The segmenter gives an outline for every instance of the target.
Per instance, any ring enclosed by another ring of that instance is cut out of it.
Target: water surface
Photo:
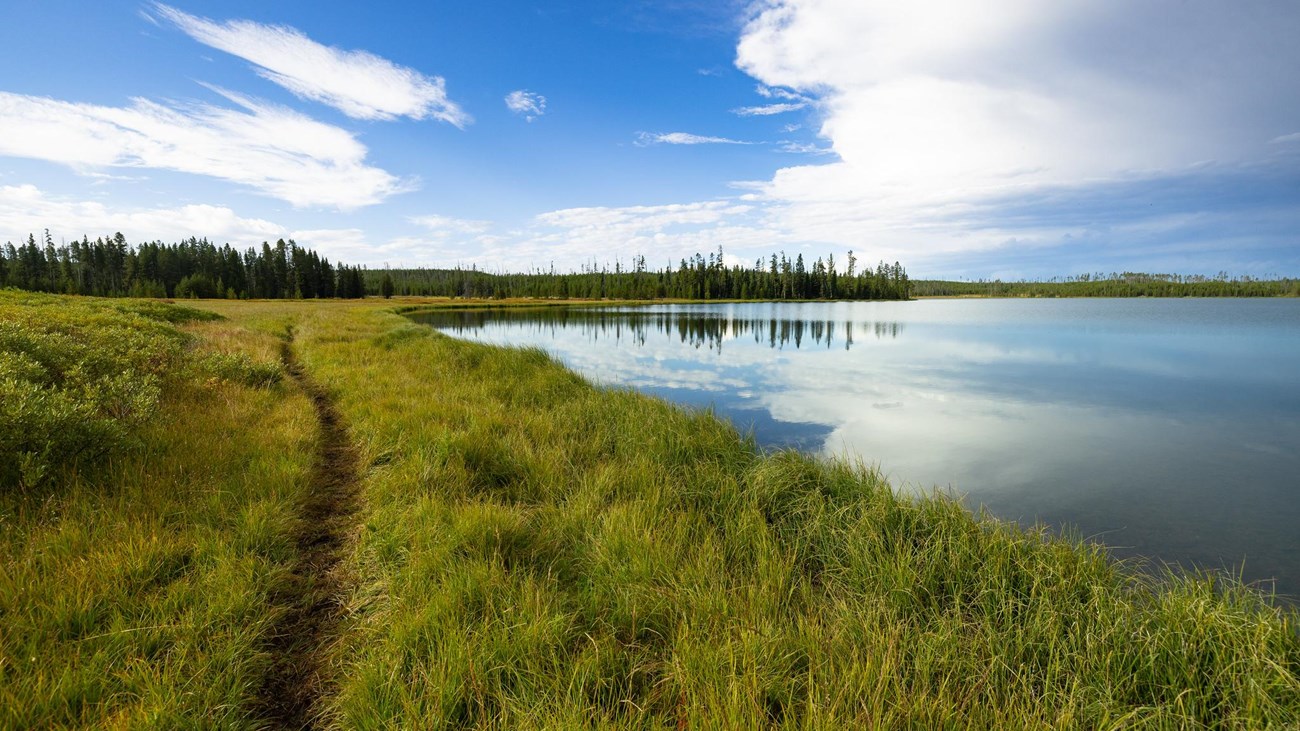
[[[1239,571],[1247,581],[1275,580],[1278,593],[1300,596],[1300,301],[1283,299],[1064,299],[1060,300],[940,300],[856,303],[760,303],[593,309],[469,310],[420,315],[418,319],[459,337],[499,344],[541,346],[596,382],[633,387],[688,405],[712,407],[767,446],[854,456],[876,464],[904,490],[949,489],[1005,518],[1070,526],[1113,547],[1116,554]]]

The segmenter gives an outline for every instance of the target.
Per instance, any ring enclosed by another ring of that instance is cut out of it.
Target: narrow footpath
[[[265,645],[273,660],[257,700],[258,718],[272,728],[316,729],[320,713],[319,700],[329,692],[330,681],[324,675],[324,657],[327,644],[336,634],[347,586],[339,570],[347,539],[355,517],[360,486],[358,456],[342,418],[329,394],[306,373],[292,349],[293,333],[291,328],[280,350],[285,369],[313,403],[319,427],[317,449],[308,488],[298,508],[297,557],[284,587],[271,598],[286,610]]]

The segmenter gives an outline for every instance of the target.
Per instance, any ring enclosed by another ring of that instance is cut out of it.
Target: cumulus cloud
[[[547,101],[545,97],[539,94],[525,90],[517,90],[509,93],[504,100],[507,107],[513,113],[524,116],[527,121],[531,122],[537,117],[542,116],[545,112]]]
[[[655,206],[586,207],[557,210],[537,215],[527,229],[510,232],[509,236],[484,241],[480,255],[483,260],[516,270],[522,265],[544,266],[552,262],[561,267],[575,266],[583,262],[612,263],[618,259],[628,263],[634,256],[643,255],[658,266],[701,252],[713,252],[720,246],[729,251],[749,249],[771,243],[770,234],[753,219],[754,207],[742,202],[720,200]]]
[[[80,201],[49,195],[30,183],[13,186],[0,186],[0,239],[17,242],[29,235],[49,228],[57,238],[97,237],[122,232],[133,242],[149,240],[177,241],[192,236],[204,237],[221,242],[242,243],[248,245],[289,235],[284,227],[262,219],[241,217],[228,207],[201,204],[166,208],[146,208],[132,209],[107,205],[97,201]]]
[[[262,24],[246,20],[219,22],[192,15],[163,4],[154,4],[153,11],[199,42],[251,62],[259,75],[283,87],[299,97],[332,106],[350,117],[369,120],[390,120],[400,117],[416,119],[436,119],[461,127],[472,121],[470,116],[448,97],[444,78],[428,76],[365,51],[349,51],[319,44],[293,27]]]
[[[137,98],[127,107],[110,107],[0,92],[0,155],[40,159],[90,171],[100,168],[156,168],[203,175],[235,182],[297,206],[330,206],[345,210],[374,204],[411,186],[385,171],[365,164],[367,149],[345,130],[310,119],[291,110],[258,102],[230,92],[217,90],[244,110],[202,104],[166,105]]]
[[[638,132],[635,144],[639,146],[647,146],[661,144],[684,145],[713,144],[751,144],[753,143],[722,137],[700,135],[682,132],[658,133]]]
[[[681,204],[612,207],[600,206],[562,209],[536,215],[518,227],[506,229],[493,222],[458,218],[437,214],[407,217],[406,221],[424,230],[420,233],[400,236],[357,250],[348,261],[441,267],[474,265],[496,271],[515,272],[554,267],[568,271],[593,262],[612,267],[618,260],[628,266],[636,256],[644,256],[657,267],[676,263],[679,259],[725,247],[729,264],[743,261],[730,252],[774,245],[771,235],[755,217],[755,207],[744,202],[719,200]]]
[[[1058,241],[1071,229],[1018,222],[976,228],[965,225],[973,212],[982,222],[997,221],[996,210],[1005,201],[1027,193],[1081,185],[1094,187],[1178,174],[1208,162],[1225,166],[1269,157],[1268,140],[1286,138],[1300,112],[1300,47],[1292,41],[1300,32],[1300,15],[1294,4],[1276,0],[1247,11],[1218,3],[1159,0],[1144,4],[1007,0],[990,5],[953,0],[923,0],[911,3],[853,0],[766,0],[756,6],[737,48],[737,66],[771,90],[814,96],[825,117],[819,132],[840,159],[825,165],[788,167],[757,187],[757,199],[768,207],[771,226],[810,240],[850,245],[868,238],[914,262],[921,255]]]
[[[311,248],[332,261],[379,267],[390,262],[415,266],[446,266],[448,261],[457,261],[457,247],[442,247],[424,237],[401,237],[377,242],[361,228],[293,228],[268,220],[242,216],[228,206],[199,204],[170,207],[128,207],[52,195],[31,184],[0,186],[0,242],[20,243],[30,234],[40,235],[47,227],[56,241],[107,236],[121,231],[131,243],[156,240],[175,242],[194,236],[208,239],[219,245],[227,243],[240,249],[283,238]]]

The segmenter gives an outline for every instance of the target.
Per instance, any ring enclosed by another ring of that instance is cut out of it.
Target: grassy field
[[[322,693],[314,706],[320,726],[342,728],[1296,728],[1300,721],[1300,649],[1295,616],[1228,580],[1205,577],[1149,579],[1109,561],[1102,550],[977,517],[949,498],[902,498],[869,469],[786,453],[763,455],[725,423],[635,393],[595,388],[539,351],[501,349],[450,339],[393,313],[398,303],[198,303],[226,319],[182,324],[182,346],[159,378],[159,402],[120,448],[96,461],[4,487],[0,638],[0,726],[259,727],[259,698],[293,556],[318,428],[308,402],[288,379],[271,377],[282,337],[292,325],[296,357],[342,415],[361,467],[359,500],[340,567],[341,620],[321,642]],[[106,305],[14,301],[7,308],[101,308]]]
[[[261,646],[278,610],[267,600],[293,554],[289,536],[316,426],[308,402],[280,380],[275,340],[228,321],[191,321],[181,333],[163,318],[190,320],[183,310],[146,306],[142,315],[119,310],[119,304],[0,293],[0,382],[4,395],[0,424],[7,459],[39,440],[58,448],[40,468],[28,467],[26,478],[7,471],[0,502],[0,729],[78,727],[243,728],[269,658]],[[114,394],[132,393],[138,413],[127,413]]]

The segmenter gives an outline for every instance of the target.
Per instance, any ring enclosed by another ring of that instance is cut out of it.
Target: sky
[[[1291,0],[1053,0],[914,0],[667,0],[516,2],[311,1],[6,2],[0,16],[0,240],[18,242],[47,229],[56,242],[123,232],[130,241],[206,238],[241,248],[288,237],[336,261],[378,267],[476,266],[493,272],[624,264],[641,254],[653,269],[722,247],[729,263],[750,263],[773,252],[902,262],[914,278],[1014,279],[1131,271],[1270,276],[1300,276],[1300,42],[1300,5]]]

